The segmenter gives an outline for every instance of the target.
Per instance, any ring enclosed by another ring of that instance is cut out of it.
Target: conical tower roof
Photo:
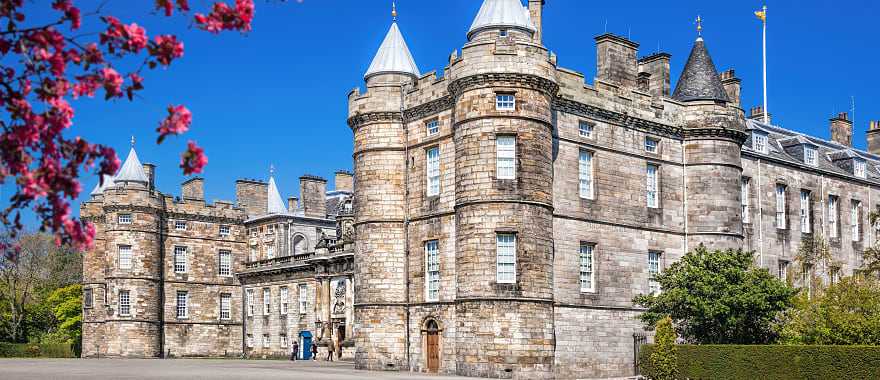
[[[140,182],[145,184],[149,181],[132,143],[132,145],[129,154],[119,172],[114,179],[115,182]]]
[[[364,76],[365,80],[372,76],[379,74],[406,74],[418,78],[420,74],[419,70],[398,27],[396,22],[393,22],[388,32],[370,66]]]
[[[468,32],[468,39],[478,32],[490,28],[509,28],[520,29],[533,33],[537,30],[532,23],[529,11],[520,0],[484,0],[482,5]]]
[[[107,175],[105,174],[102,181],[98,183],[90,194],[91,195],[98,195],[103,193],[103,191],[115,185],[114,178],[113,176]]]
[[[673,98],[680,101],[711,100],[730,102],[728,96],[722,84],[715,66],[709,54],[702,37],[699,37],[695,43],[673,94]]]
[[[281,196],[274,179],[274,176],[270,176],[268,187],[268,195],[267,199],[268,207],[267,212],[270,214],[283,214],[287,213],[287,209]]]

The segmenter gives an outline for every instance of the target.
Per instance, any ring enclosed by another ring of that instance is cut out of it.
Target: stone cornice
[[[607,122],[621,125],[632,128],[678,139],[684,138],[684,129],[680,127],[660,123],[635,117],[622,113],[604,109],[596,106],[590,105],[573,100],[557,96],[554,100],[554,109],[571,114],[601,120]]]
[[[450,83],[449,88],[449,92],[458,97],[467,89],[484,85],[499,86],[506,86],[511,85],[531,88],[543,92],[551,97],[555,97],[559,89],[559,85],[555,82],[539,76],[527,74],[513,73],[486,73],[473,75],[457,79]]]
[[[350,117],[347,122],[349,126],[352,130],[356,130],[361,126],[369,123],[378,122],[386,122],[399,123],[403,122],[402,113],[398,112],[382,111],[384,112],[378,112],[358,113]]]
[[[748,137],[747,133],[741,130],[722,128],[686,128],[684,131],[684,138],[687,140],[712,139],[727,139],[742,145]]]
[[[454,98],[450,95],[446,95],[442,97],[408,109],[404,111],[404,117],[407,121],[420,119],[430,115],[436,114],[454,107]]]
[[[115,205],[108,205],[103,207],[104,213],[107,214],[120,211],[128,211],[142,213],[152,213],[166,219],[176,219],[199,222],[223,224],[243,224],[244,218],[237,218],[212,215],[193,214],[174,212],[168,212],[158,208],[147,206],[120,204]],[[106,219],[103,215],[100,217]]]

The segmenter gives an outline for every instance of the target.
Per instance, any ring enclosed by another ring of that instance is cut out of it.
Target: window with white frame
[[[273,259],[275,256],[275,248],[273,245],[269,245],[266,249],[267,259]]]
[[[132,269],[132,246],[128,245],[118,245],[118,249],[119,269]]]
[[[86,308],[92,308],[94,303],[93,296],[93,292],[92,288],[84,288],[83,291],[83,307]]]
[[[188,291],[176,291],[176,315],[178,319],[188,318]]]
[[[752,145],[754,150],[761,153],[766,154],[768,153],[768,135],[762,132],[754,131],[752,133]]]
[[[811,192],[808,190],[801,190],[800,197],[800,211],[801,233],[811,233],[810,201]]]
[[[579,193],[581,198],[589,199],[593,199],[593,175],[592,160],[593,156],[592,152],[582,149],[581,148],[579,155]]]
[[[788,271],[789,263],[790,262],[781,260],[778,263],[778,275],[779,279],[784,281],[787,280],[788,275]]]
[[[865,160],[856,158],[857,159],[853,159],[853,171],[855,176],[861,178],[866,178],[866,164]]]
[[[660,141],[658,139],[646,136],[645,139],[645,151],[649,153],[658,153],[658,149]]]
[[[436,119],[434,119],[429,121],[425,123],[427,134],[428,135],[434,135],[438,133],[439,133],[439,121]]]
[[[804,147],[804,160],[807,165],[818,166],[818,160],[817,151],[815,147],[806,145]]]
[[[252,317],[255,313],[254,294],[254,290],[252,289],[247,289],[246,292],[246,301],[247,315]]]
[[[516,165],[515,161],[516,153],[516,137],[512,135],[499,135],[496,139],[496,172],[497,179],[515,179],[516,175]]]
[[[580,138],[581,137],[589,138],[592,137],[594,126],[592,123],[585,121],[579,121],[578,130]]]
[[[838,208],[838,197],[834,195],[829,195],[828,199],[827,208],[828,217],[829,233],[829,237],[833,238],[837,238],[839,229],[838,224],[838,217],[839,213]]]
[[[120,290],[118,294],[118,301],[119,307],[118,316],[131,316],[131,307],[130,290]]]
[[[263,334],[262,341],[262,347],[267,348],[270,346],[270,335],[268,334]]]
[[[656,277],[660,272],[661,252],[653,251],[649,251],[648,256],[649,292],[651,294],[658,294],[661,290],[659,283],[656,279]]]
[[[280,334],[279,337],[279,343],[280,347],[285,348],[288,346],[288,339],[286,334]]]
[[[741,182],[741,203],[742,223],[750,223],[749,191],[750,178],[746,177],[742,177]]]
[[[300,314],[306,314],[308,307],[308,288],[307,284],[298,284],[298,296],[299,310]]]
[[[287,287],[281,287],[279,292],[280,304],[280,315],[284,315],[288,314],[289,304],[289,292]]]
[[[860,201],[853,200],[851,206],[850,221],[852,236],[852,241],[857,242],[861,240],[860,227]]]
[[[231,251],[227,250],[219,250],[219,267],[218,274],[221,276],[231,276],[232,270],[232,255]]]
[[[182,220],[178,220],[174,221],[174,226],[175,230],[186,230],[187,228],[187,222]]]
[[[426,159],[427,163],[426,167],[427,187],[427,196],[434,196],[439,195],[440,189],[440,160],[439,147],[428,148],[426,152]]]
[[[254,262],[252,261],[257,261],[257,250],[254,246],[250,248],[249,261]]]
[[[516,238],[515,234],[507,233],[503,233],[496,236],[496,253],[497,257],[496,278],[497,283],[506,283],[511,284],[516,282]]]
[[[231,234],[231,227],[228,225],[220,225],[219,228],[219,236],[222,237],[229,237]]]
[[[248,348],[253,348],[254,346],[254,339],[252,334],[247,334],[246,339],[246,343]]]
[[[511,111],[515,110],[515,94],[496,94],[496,110],[503,111]]]
[[[659,208],[659,166],[652,164],[648,164],[646,168],[647,175],[646,177],[647,181],[646,183],[647,205],[650,208]]]
[[[264,304],[263,315],[270,315],[271,313],[271,292],[270,288],[263,288],[263,302]]]
[[[580,243],[579,262],[579,272],[580,292],[595,292],[594,255],[595,247],[593,244],[585,243]]]
[[[128,224],[132,224],[132,214],[128,213],[120,213],[122,214],[118,214],[118,223],[127,225]]]
[[[776,184],[776,225],[777,229],[786,229],[786,186],[782,184]]]
[[[231,319],[231,294],[227,293],[221,293],[220,298],[220,320],[227,320]]]
[[[187,248],[183,246],[174,246],[174,254],[173,258],[174,262],[174,273],[187,273]]]
[[[440,281],[439,244],[437,240],[433,240],[425,242],[426,272],[426,301],[439,301]]]

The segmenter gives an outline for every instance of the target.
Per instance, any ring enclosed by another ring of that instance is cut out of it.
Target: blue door
[[[302,352],[301,357],[303,360],[307,360],[311,359],[311,354],[312,336],[310,332],[306,331],[302,331],[300,334],[301,340],[301,345],[300,345]]]

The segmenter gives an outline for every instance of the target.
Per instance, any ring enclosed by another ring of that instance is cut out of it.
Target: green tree
[[[872,278],[846,277],[831,285],[810,299],[804,296],[797,297],[794,307],[785,313],[781,321],[781,339],[783,343],[796,344],[841,345],[880,345],[880,282]]]
[[[655,348],[650,357],[653,373],[650,378],[653,380],[673,380],[677,378],[677,351],[675,345],[677,337],[672,325],[672,319],[668,316],[659,320],[656,325]]]
[[[752,253],[739,250],[709,251],[701,245],[693,251],[688,253],[655,278],[662,288],[662,293],[651,295],[640,295],[634,298],[634,303],[647,309],[639,318],[648,326],[653,326],[662,318],[669,316],[683,339],[688,342],[702,344],[761,344],[774,341],[777,337],[774,323],[779,313],[790,307],[797,291],[770,274],[767,270],[754,266]]]
[[[57,342],[73,343],[78,342],[81,336],[82,314],[82,285],[78,284],[74,284],[65,287],[59,288],[53,291],[46,301],[57,323],[56,330],[44,336],[43,340],[46,342],[50,341]]]

